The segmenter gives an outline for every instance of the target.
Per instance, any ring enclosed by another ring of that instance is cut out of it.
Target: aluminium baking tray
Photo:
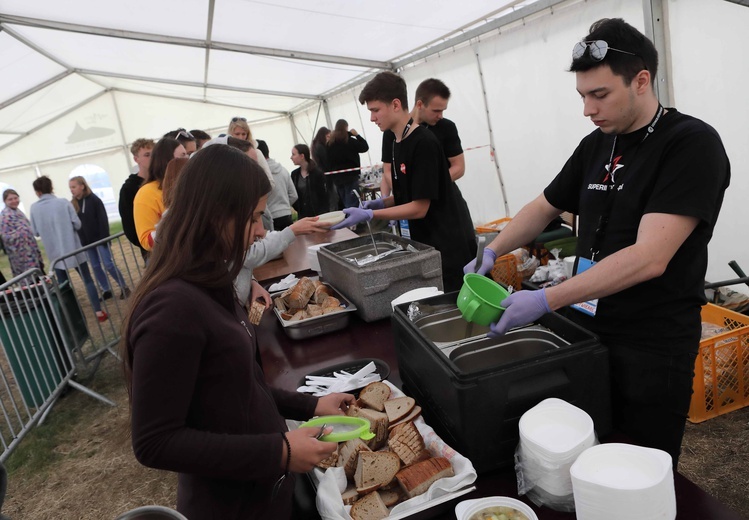
[[[357,310],[356,306],[346,298],[341,293],[328,283],[321,282],[333,291],[333,295],[340,300],[343,306],[342,310],[333,313],[312,317],[297,321],[288,321],[283,318],[274,303],[273,308],[274,312],[283,328],[286,335],[292,339],[297,340],[305,339],[325,334],[345,328],[348,324],[350,319],[351,313]],[[271,294],[272,301],[284,291],[282,291]]]

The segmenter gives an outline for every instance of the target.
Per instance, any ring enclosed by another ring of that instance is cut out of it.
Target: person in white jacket
[[[275,184],[269,196],[267,204],[266,210],[273,219],[273,230],[280,231],[293,224],[292,211],[291,205],[297,200],[298,196],[288,170],[276,161],[269,157],[269,149],[267,143],[263,140],[257,139],[257,148],[263,155],[266,160],[272,174]]]

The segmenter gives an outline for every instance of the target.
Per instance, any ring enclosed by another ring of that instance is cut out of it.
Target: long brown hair
[[[160,189],[163,180],[167,165],[174,157],[174,150],[182,144],[176,139],[166,137],[159,140],[156,144],[153,149],[148,171],[148,176],[145,182],[157,181]]]
[[[92,192],[86,180],[83,176],[74,176],[68,181],[74,181],[83,186],[84,190],[82,196],[84,198],[92,194]],[[78,201],[75,197],[71,197],[71,202],[74,208],[76,213],[80,213],[80,206]]]
[[[162,200],[165,208],[169,208],[171,204],[174,187],[185,166],[186,166],[189,160],[188,158],[174,158],[167,165],[162,183]]]
[[[339,142],[346,143],[349,137],[348,126],[347,121],[343,119],[339,119],[336,123],[333,131],[332,131],[328,146],[332,146],[334,142]]]
[[[245,254],[245,228],[251,219],[261,197],[270,192],[271,186],[262,168],[244,153],[228,146],[217,144],[204,149],[189,160],[174,186],[171,205],[159,224],[158,234],[143,277],[130,298],[128,310],[123,325],[120,347],[128,389],[131,385],[132,351],[129,345],[129,335],[134,311],[145,297],[169,280],[177,278],[201,287],[214,288],[230,285],[243,266]],[[226,230],[234,228],[231,240],[226,240]]]

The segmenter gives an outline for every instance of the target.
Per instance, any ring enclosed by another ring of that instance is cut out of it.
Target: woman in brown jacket
[[[317,440],[318,428],[305,428],[287,432],[284,417],[304,420],[316,415],[341,414],[355,398],[348,394],[333,394],[320,398],[268,387],[257,361],[256,334],[242,307],[235,301],[232,282],[241,268],[246,249],[264,230],[260,219],[271,187],[261,168],[243,153],[222,144],[204,149],[188,162],[174,188],[171,206],[159,224],[159,240],[155,243],[147,269],[131,300],[131,308],[125,324],[123,352],[132,412],[132,442],[136,458],[146,466],[178,472],[177,509],[191,520],[268,518],[281,519],[291,518],[294,473],[305,472],[336,450],[336,444]]]

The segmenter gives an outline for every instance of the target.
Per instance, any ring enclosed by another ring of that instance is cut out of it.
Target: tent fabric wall
[[[76,165],[93,162],[109,171],[116,192],[132,164],[126,144],[139,137],[155,137],[180,126],[223,132],[232,116],[247,117],[256,137],[267,140],[273,156],[291,171],[290,148],[297,142],[310,143],[318,127],[329,124],[320,100],[325,97],[332,124],[343,117],[370,142],[370,152],[361,157],[363,166],[381,162],[381,133],[369,120],[369,112],[356,101],[363,84],[329,95],[315,90],[355,79],[367,67],[299,59],[306,74],[289,74],[275,68],[293,64],[289,58],[245,55],[220,48],[212,49],[207,61],[205,48],[173,45],[168,37],[205,38],[204,2],[187,0],[191,19],[168,27],[119,17],[122,29],[156,34],[161,29],[172,30],[162,43],[124,40],[107,51],[94,48],[85,60],[78,54],[117,39],[3,22],[3,26],[38,44],[65,37],[67,41],[102,42],[78,47],[61,42],[56,53],[40,55],[5,31],[0,33],[0,68],[12,72],[19,62],[28,73],[10,73],[0,87],[0,181],[17,186],[28,206],[35,198],[28,187],[39,168],[59,185]],[[572,75],[567,71],[572,44],[586,34],[591,21],[618,15],[642,30],[652,22],[645,19],[644,3],[624,0],[572,0],[546,3],[553,6],[400,69],[407,82],[411,105],[416,85],[429,76],[443,79],[454,93],[445,116],[456,122],[466,151],[466,176],[458,182],[477,224],[506,216],[498,175],[490,154],[489,122],[510,212],[512,216],[551,180],[582,137],[594,129],[583,113]],[[733,178],[710,250],[709,280],[724,279],[734,276],[725,263],[734,258],[748,270],[749,253],[739,245],[749,209],[742,199],[749,181],[746,174],[749,107],[742,101],[749,67],[744,52],[749,46],[749,9],[723,0],[662,0],[673,104],[682,111],[704,119],[720,132],[733,165]],[[375,31],[358,30],[354,43],[326,47],[332,39],[297,44],[300,52],[319,52],[351,58],[358,51],[369,49],[366,59],[402,59],[407,53],[394,57],[390,35],[439,33],[444,36],[476,26],[477,14],[487,12],[487,22],[509,3],[474,2],[460,7],[455,18],[454,3],[408,5],[421,15],[409,18],[408,30],[382,23]],[[266,40],[247,41],[272,30],[275,37],[293,38],[285,22],[265,25],[262,33],[236,30],[238,18],[228,19],[231,10],[251,8],[240,0],[216,0],[214,40],[269,46]],[[80,14],[55,4],[43,13],[33,4],[18,5],[11,14],[105,27],[111,16],[85,8]],[[305,19],[332,14],[311,13],[309,6],[289,0],[288,4],[263,7],[266,18],[297,9]],[[67,142],[77,123],[84,131],[96,126],[112,132],[77,142]],[[278,70],[262,87],[283,89],[282,95],[271,95],[248,83],[265,70]],[[119,58],[139,56],[141,69],[122,65],[134,77],[114,77]],[[207,63],[208,70],[184,72],[187,63]],[[304,81],[312,75],[327,76],[313,86]],[[342,17],[349,4],[331,4]],[[479,76],[479,62],[486,89],[485,103]],[[160,9],[154,16],[172,16],[170,9]],[[102,71],[80,71],[88,67]],[[90,0],[74,0],[81,5]]]

